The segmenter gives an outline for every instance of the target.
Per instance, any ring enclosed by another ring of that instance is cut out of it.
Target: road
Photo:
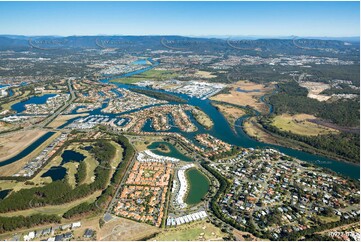
[[[66,101],[64,105],[57,110],[56,111],[41,122],[40,123],[33,126],[34,127],[44,128],[45,127],[52,121],[67,108],[68,108],[70,104],[74,101],[76,97],[74,91],[72,87],[71,81],[72,80],[68,79],[68,87],[70,94],[70,99],[67,101]]]
[[[131,161],[127,168],[127,169],[124,174],[121,181],[118,185],[118,187],[117,187],[113,197],[111,201],[108,206],[104,215],[104,217],[109,216],[110,213],[111,215],[111,211],[113,207],[116,203],[117,197],[119,196],[117,196],[119,192],[126,180],[128,174],[130,170],[133,166],[136,159],[136,153],[134,153],[134,156],[133,156]],[[134,150],[136,150],[132,143],[131,144]]]

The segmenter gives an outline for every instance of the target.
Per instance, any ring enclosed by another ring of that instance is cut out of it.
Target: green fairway
[[[140,74],[134,75],[131,77],[120,78],[112,80],[110,81],[113,82],[117,82],[127,84],[132,84],[140,81],[147,80],[154,80],[159,81],[171,79],[177,77],[177,73],[172,72],[174,71],[158,70],[150,70]]]

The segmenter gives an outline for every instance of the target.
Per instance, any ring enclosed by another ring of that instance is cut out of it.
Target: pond
[[[65,150],[62,155],[62,161],[61,165],[63,165],[69,162],[78,162],[82,161],[87,157],[82,154],[78,152],[71,150]]]
[[[8,190],[1,190],[0,193],[0,200],[4,199],[9,193],[10,193],[11,189],[6,189]]]
[[[51,177],[52,181],[55,181],[64,179],[67,171],[67,169],[61,166],[52,166],[48,171],[44,173],[41,177]]]
[[[201,200],[207,193],[209,189],[210,184],[208,178],[201,172],[197,169],[192,168],[186,172],[186,176],[189,183],[189,190],[186,197],[185,202],[190,205],[198,204]]]
[[[60,165],[58,166],[52,166],[48,171],[44,173],[41,177],[51,177],[52,180],[55,181],[64,179],[66,175],[67,171],[67,169],[63,167],[63,165],[69,162],[78,162],[82,161],[87,157],[82,154],[78,152],[71,150],[65,150],[62,155],[62,161]]]

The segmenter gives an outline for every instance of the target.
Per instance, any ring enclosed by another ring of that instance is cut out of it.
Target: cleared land
[[[210,72],[206,71],[198,71],[194,74],[197,76],[201,78],[208,78],[206,79],[210,78],[213,78],[218,77]]]
[[[224,102],[233,104],[241,106],[249,106],[261,112],[268,112],[267,105],[259,100],[260,98],[268,92],[273,89],[273,87],[255,83],[247,81],[239,81],[230,85],[230,89],[229,93],[225,94],[219,94],[214,96],[210,98],[212,100]]]
[[[332,133],[337,133],[339,132],[335,129],[334,129],[327,127],[308,121],[308,120],[312,120],[316,119],[316,117],[312,115],[304,114],[299,114],[293,115],[284,114],[280,115],[277,115],[273,120],[273,125],[283,131],[287,131],[291,132],[295,134],[309,136],[314,136]]]
[[[315,99],[319,101],[326,101],[332,97],[330,96],[319,94],[323,91],[330,88],[330,85],[325,83],[319,82],[301,82],[298,84],[302,87],[305,87],[308,91],[308,97],[311,98]]]
[[[0,121],[0,132],[8,131],[15,128],[17,125],[12,124]]]
[[[17,172],[30,160],[34,158],[50,144],[54,139],[60,135],[60,132],[57,132],[54,134],[39,146],[33,151],[29,154],[23,158],[17,161],[7,165],[0,167],[0,176],[10,176]],[[24,148],[20,148],[21,152]]]
[[[68,120],[79,117],[86,116],[89,114],[87,113],[81,113],[83,114],[66,115],[61,115],[59,116],[49,124],[48,123],[47,127],[56,128],[66,123]]]
[[[25,131],[20,131],[12,133],[5,134],[1,136],[0,137],[0,161],[3,161],[12,157],[19,153],[25,148],[31,144],[47,132],[48,131],[40,130],[27,130]]]
[[[204,221],[196,222],[188,225],[183,225],[176,228],[168,229],[160,233],[155,237],[150,240],[165,241],[175,241],[173,240],[182,241],[198,241],[213,240],[217,241],[222,240],[227,234],[223,233],[220,229],[216,227],[212,224]]]
[[[236,120],[242,116],[245,115],[245,111],[243,109],[229,105],[225,104],[214,103],[213,101],[212,105],[214,106],[224,115],[231,127],[234,127],[235,123]]]
[[[233,231],[233,235],[235,236],[237,241],[266,241],[266,240],[256,237],[250,233],[241,231],[234,229]]]
[[[141,240],[155,233],[159,232],[159,229],[153,226],[148,225],[144,223],[140,223],[130,220],[118,217],[114,217],[114,219],[103,225],[103,226],[97,234],[97,240],[112,241],[126,241]]]
[[[172,71],[166,70],[165,70],[154,69],[150,70],[140,74],[134,75],[131,77],[127,77],[111,80],[111,82],[117,82],[127,84],[132,84],[140,81],[147,80],[153,80],[160,81],[169,79],[177,77],[178,74]]]

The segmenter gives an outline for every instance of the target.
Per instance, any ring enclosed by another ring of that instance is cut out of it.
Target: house
[[[94,234],[95,231],[90,229],[86,229],[84,234],[83,237],[86,238],[92,238]]]
[[[72,223],[72,229],[78,228],[81,227],[81,222],[76,222]]]

